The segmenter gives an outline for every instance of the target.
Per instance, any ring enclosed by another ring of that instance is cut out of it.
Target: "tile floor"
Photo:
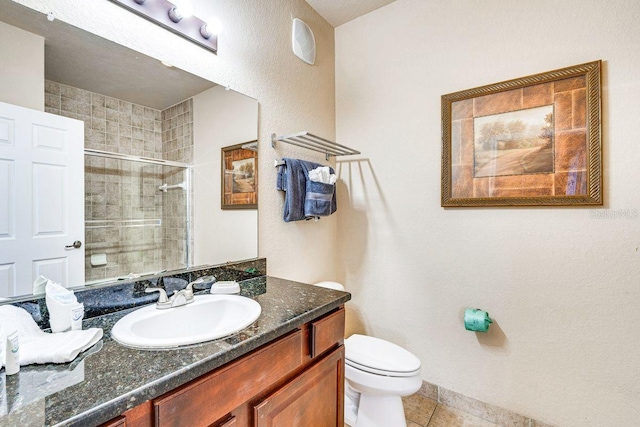
[[[415,394],[411,396],[403,398],[407,427],[501,427],[500,425],[489,422],[460,410],[438,403],[434,400],[419,394]]]
[[[489,422],[460,410],[440,404],[430,398],[417,394],[402,399],[405,410],[405,416],[407,420],[407,427],[500,427],[499,425]]]

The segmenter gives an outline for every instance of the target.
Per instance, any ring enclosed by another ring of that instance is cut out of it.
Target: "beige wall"
[[[640,30],[640,4],[635,0],[514,1],[510,0],[400,0],[336,29],[336,109],[338,141],[363,151],[362,160],[344,159],[337,164],[344,184],[339,191],[340,214],[338,227],[341,270],[338,277],[354,295],[353,308],[360,316],[367,332],[405,346],[421,358],[424,379],[447,388],[558,426],[636,426],[640,417],[640,344],[637,317],[640,294],[640,167],[640,133],[637,126],[640,115]],[[605,206],[601,208],[552,208],[444,209],[440,207],[441,95],[448,93],[599,59],[604,60],[603,96],[604,176]],[[464,307],[477,307],[487,310],[495,320],[488,335],[466,332],[461,319]]]
[[[44,111],[44,38],[4,23],[0,21],[0,58],[2,58],[2,66],[0,66],[0,101],[28,108]]]
[[[257,257],[258,219],[256,210],[221,210],[221,148],[257,139],[258,104],[256,100],[229,90],[221,86],[216,86],[194,97],[194,165],[193,169],[194,185],[194,232],[197,237],[194,244],[194,265],[220,263]]]
[[[295,156],[314,161],[324,161],[324,156],[280,146],[274,151],[270,145],[270,135],[307,130],[332,139],[335,131],[334,50],[334,30],[303,0],[281,0],[275,1],[249,0],[241,2],[234,0],[193,0],[197,16],[205,17],[215,13],[226,27],[219,41],[219,52],[217,56],[107,1],[88,2],[84,0],[15,0],[41,12],[54,11],[59,19],[157,58],[167,60],[174,65],[255,98],[260,102],[259,127],[260,162],[259,211],[259,254],[268,258],[269,274],[305,281],[314,281],[335,275],[335,238],[337,223],[335,218],[286,225],[282,219],[283,194],[275,190],[276,171],[272,160],[284,156]],[[291,52],[291,16],[305,20],[314,32],[317,45],[317,59],[313,67],[297,59]]]

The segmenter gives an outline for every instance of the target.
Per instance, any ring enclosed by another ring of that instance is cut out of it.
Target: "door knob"
[[[75,240],[72,245],[67,245],[66,244],[65,249],[70,249],[74,248],[77,249],[81,247],[82,246],[82,242],[78,240]]]

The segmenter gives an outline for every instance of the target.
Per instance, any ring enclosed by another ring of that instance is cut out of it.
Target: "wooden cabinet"
[[[344,347],[340,346],[330,354],[301,374],[255,407],[254,427],[334,427],[343,425],[344,367]]]
[[[344,371],[344,349],[342,345],[344,332],[344,308],[340,308],[307,324],[296,330],[265,345],[260,348],[151,401],[146,402],[126,412],[106,426],[147,427],[175,427],[179,426],[202,427],[279,427],[311,426],[318,427],[343,427]]]
[[[247,396],[251,397],[259,393],[263,388],[268,388],[300,366],[302,362],[300,350],[302,343],[302,332],[298,330],[257,351],[179,388],[154,401],[155,425],[165,427],[178,427],[188,425],[192,427],[208,427],[247,400]]]

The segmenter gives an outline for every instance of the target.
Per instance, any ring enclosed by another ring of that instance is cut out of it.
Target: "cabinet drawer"
[[[236,417],[232,417],[221,424],[218,424],[213,427],[238,427],[237,421]]]
[[[116,418],[105,423],[100,425],[99,427],[125,427],[126,425],[126,420],[124,416],[120,416]]]
[[[344,337],[345,325],[345,308],[340,309],[311,323],[310,334],[310,356],[313,358],[321,354],[335,345],[342,342]]]
[[[123,415],[126,419],[125,426],[128,427],[149,427],[153,426],[153,407],[151,401],[147,401],[133,408],[126,411]]]
[[[154,401],[156,423],[157,427],[174,426],[206,427],[211,425],[251,397],[278,381],[302,365],[302,332],[298,330],[261,349],[186,385]]]

